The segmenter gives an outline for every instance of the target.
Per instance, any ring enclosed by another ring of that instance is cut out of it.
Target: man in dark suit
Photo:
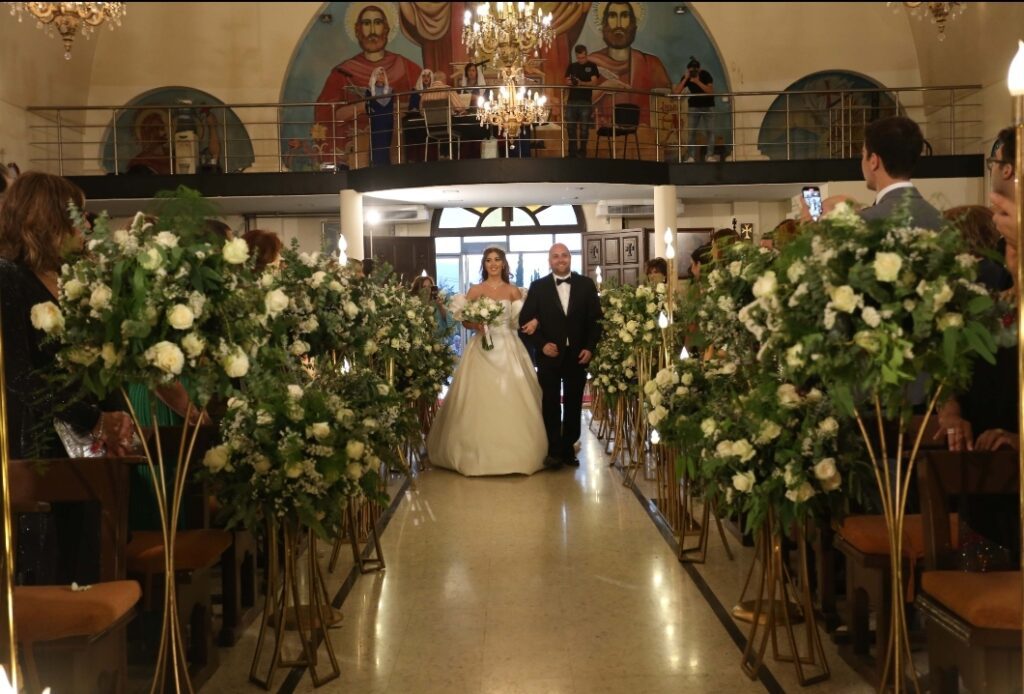
[[[536,319],[540,322],[531,338],[537,350],[538,377],[543,393],[542,408],[549,448],[545,464],[552,467],[564,464],[579,466],[574,450],[581,433],[582,400],[587,378],[587,366],[592,358],[600,335],[601,308],[596,286],[591,279],[570,271],[571,255],[566,245],[556,244],[548,251],[551,274],[532,283],[520,315],[520,326]]]
[[[874,204],[859,210],[858,214],[866,221],[889,218],[905,210],[911,226],[935,230],[942,228],[945,222],[940,211],[925,200],[911,181],[913,171],[924,147],[924,138],[919,126],[909,118],[898,116],[878,120],[868,125],[865,131],[861,162],[862,174],[869,190],[876,192]],[[823,202],[824,211],[829,212],[841,201],[856,203],[845,196],[834,196]]]

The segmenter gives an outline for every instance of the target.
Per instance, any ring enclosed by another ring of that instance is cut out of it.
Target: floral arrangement
[[[846,415],[853,415],[859,403],[876,397],[888,417],[908,412],[907,389],[922,374],[928,375],[924,390],[935,393],[937,384],[956,389],[968,383],[972,355],[993,361],[999,327],[991,295],[976,279],[976,259],[966,251],[961,235],[952,226],[939,231],[908,227],[900,218],[867,224],[846,205],[842,205],[785,247],[772,269],[760,277],[764,290],[746,310],[748,331],[762,336],[761,360],[779,364],[786,378],[802,383],[817,379]]]
[[[152,225],[139,212],[128,229],[112,229],[105,214],[95,222],[84,256],[63,266],[59,282],[59,307],[50,301],[31,308],[32,325],[62,342],[58,358],[70,378],[101,398],[130,382],[156,386],[181,379],[195,402],[203,406],[213,395],[232,393],[232,380],[247,376],[251,362],[267,337],[259,325],[262,297],[255,289],[247,244],[241,239],[227,241],[207,233],[204,228],[206,209],[196,194],[184,188],[175,193],[175,202],[191,203],[192,214],[168,214]],[[78,209],[71,213],[84,228]],[[149,413],[139,413],[146,421]]]
[[[652,367],[638,362],[638,356],[649,355],[662,344],[661,328],[657,325],[659,317],[665,309],[666,286],[663,282],[653,287],[645,285],[637,286],[623,285],[604,289],[601,293],[602,312],[602,336],[590,366],[594,386],[602,391],[611,402],[624,394],[639,395],[639,385],[649,377],[649,373],[640,373],[643,369]]]
[[[320,254],[299,252],[297,242],[293,240],[291,247],[283,250],[281,266],[267,269],[260,278],[265,313],[286,350],[294,357],[329,358],[335,361],[355,355],[366,342],[366,309],[363,305],[361,286],[351,269],[338,264],[334,257]]]
[[[473,300],[468,300],[457,310],[457,317],[464,322],[474,323],[483,326],[482,346],[484,350],[490,350],[494,348],[493,340],[488,333],[488,327],[497,324],[504,314],[505,306],[501,303],[488,297],[483,296]]]
[[[230,399],[221,427],[222,443],[207,452],[202,462],[225,507],[233,512],[228,525],[240,524],[257,529],[267,517],[296,517],[323,537],[332,537],[340,530],[341,514],[350,499],[361,496],[380,501],[382,497],[379,470],[383,458],[395,446],[393,425],[401,415],[402,399],[394,389],[366,368],[320,376],[310,383],[282,386],[278,374],[270,373],[247,381],[245,395]]]

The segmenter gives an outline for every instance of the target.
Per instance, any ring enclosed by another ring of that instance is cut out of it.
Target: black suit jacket
[[[520,326],[535,318],[539,319],[539,328],[530,338],[537,349],[538,366],[557,367],[565,363],[578,364],[579,353],[583,350],[594,352],[601,335],[600,321],[602,314],[598,293],[594,282],[589,278],[574,272],[570,275],[570,293],[568,315],[564,312],[558,295],[554,276],[551,274],[532,283],[520,315]],[[542,353],[543,346],[550,342],[559,346],[559,357],[551,358]]]

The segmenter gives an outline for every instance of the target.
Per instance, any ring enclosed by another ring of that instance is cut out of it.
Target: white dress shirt
[[[898,181],[887,186],[876,194],[875,203],[876,205],[889,193],[895,190],[903,188],[910,188],[914,187],[913,183],[909,181]]]
[[[561,277],[554,275],[556,282],[556,288],[563,310],[566,315],[568,314],[571,286],[569,282],[564,282],[558,285],[557,280],[562,279],[568,280],[572,274]]]

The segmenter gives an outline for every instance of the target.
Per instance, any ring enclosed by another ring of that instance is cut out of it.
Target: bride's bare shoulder
[[[511,300],[516,301],[524,299],[524,292],[518,287],[512,284],[509,291],[509,296]]]
[[[471,285],[469,289],[466,294],[467,299],[471,300],[477,298],[483,294],[483,290],[482,285],[478,284],[475,285]]]

